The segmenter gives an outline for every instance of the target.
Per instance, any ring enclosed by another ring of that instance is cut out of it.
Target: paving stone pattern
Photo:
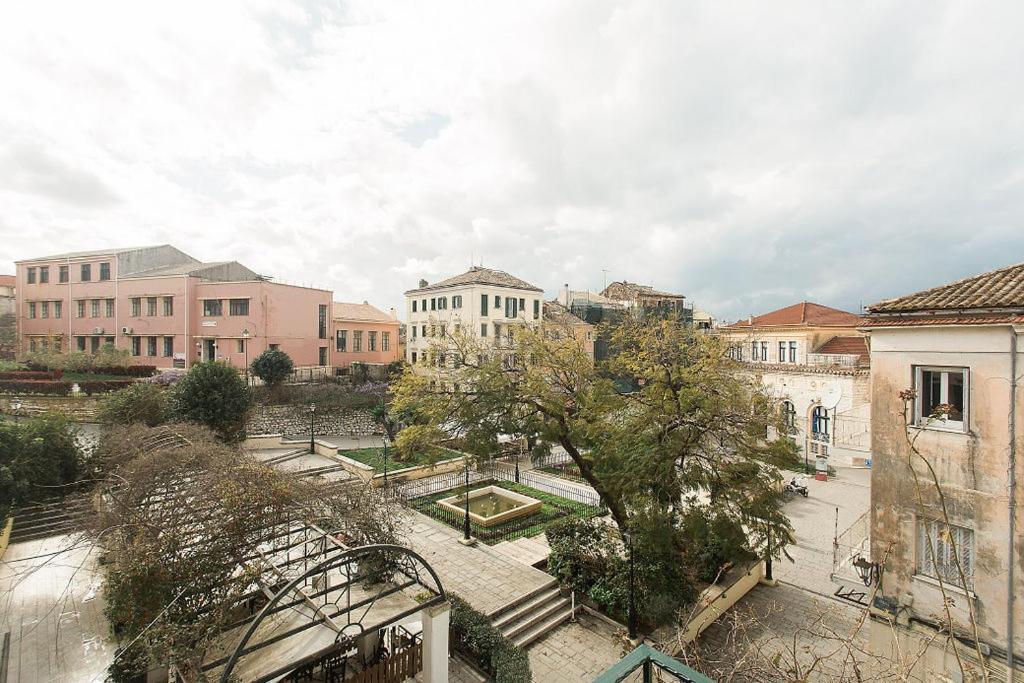
[[[592,681],[625,655],[629,649],[623,633],[603,620],[583,611],[578,611],[576,621],[564,624],[530,647],[528,651],[533,679],[536,683],[573,682]]]
[[[715,622],[702,635],[699,642],[709,659],[721,662],[718,666],[701,666],[702,671],[713,678],[727,678],[737,682],[765,683],[769,681],[795,680],[796,673],[786,673],[796,662],[801,667],[809,667],[816,658],[826,658],[816,664],[807,681],[839,681],[854,680],[853,668],[843,661],[850,655],[868,672],[873,668],[873,660],[861,651],[867,649],[868,627],[856,629],[862,611],[855,606],[826,597],[820,597],[793,586],[781,584],[774,587],[763,585],[756,586],[734,610],[733,617],[742,623],[742,628],[736,628],[727,616]],[[842,646],[840,641],[849,637],[853,647],[852,651]],[[660,646],[668,652],[671,644],[662,642]],[[744,662],[738,671],[732,671],[737,662]],[[771,663],[776,654],[779,658],[777,665]]]
[[[485,544],[479,543],[474,546],[465,546],[458,542],[462,534],[415,511],[407,511],[407,543],[433,567],[440,577],[445,590],[465,599],[476,609],[488,614],[551,581],[551,577],[542,571],[525,565]]]
[[[787,549],[795,562],[782,559],[774,563],[773,572],[774,578],[825,595],[831,595],[839,585],[830,579],[833,557],[833,541],[836,525],[836,508],[839,510],[839,532],[841,533],[869,509],[870,501],[870,470],[852,469],[840,469],[837,476],[824,483],[808,479],[809,494],[807,498],[796,496],[790,499],[785,509],[794,527],[796,544]]]

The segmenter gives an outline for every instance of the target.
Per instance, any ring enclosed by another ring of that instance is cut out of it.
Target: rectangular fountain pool
[[[469,493],[469,508],[470,520],[477,525],[488,527],[538,512],[542,506],[542,501],[493,485],[474,490]],[[442,508],[462,518],[466,502],[464,493],[440,500],[436,503]]]

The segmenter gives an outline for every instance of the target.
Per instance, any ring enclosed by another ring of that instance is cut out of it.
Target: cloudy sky
[[[0,12],[0,272],[12,270],[15,259],[70,250],[170,242],[206,261],[234,258],[278,279],[331,287],[337,298],[397,306],[405,289],[463,271],[473,262],[510,271],[554,293],[563,283],[599,290],[606,278],[639,281],[685,294],[721,318],[731,319],[806,299],[855,310],[860,305],[1024,259],[1024,40],[1024,2],[751,2],[622,0],[409,1],[295,2],[5,2]]]

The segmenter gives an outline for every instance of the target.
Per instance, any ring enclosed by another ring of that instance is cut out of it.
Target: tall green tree
[[[228,443],[244,439],[246,417],[251,404],[250,391],[236,369],[224,363],[212,361],[195,364],[184,377],[171,388],[171,405],[173,413],[182,420],[207,426]]]
[[[545,328],[516,327],[514,339],[483,342],[463,335],[449,336],[431,349],[426,365],[408,369],[393,387],[393,408],[413,417],[399,436],[399,447],[422,447],[422,443],[454,435],[479,457],[497,453],[499,433],[533,437],[561,446],[577,466],[581,475],[601,496],[617,526],[625,532],[639,509],[650,518],[652,503],[672,521],[689,501],[710,498],[715,506],[738,521],[766,514],[765,502],[780,480],[777,466],[795,463],[795,446],[788,439],[766,440],[767,427],[779,419],[761,384],[741,371],[721,339],[693,331],[673,321],[625,320],[610,333],[614,356],[607,364],[595,365],[572,335]],[[791,529],[784,516],[771,515],[773,544],[791,542]],[[772,510],[782,508],[780,499],[767,504]]]

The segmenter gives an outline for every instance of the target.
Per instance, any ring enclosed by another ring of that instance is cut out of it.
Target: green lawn
[[[489,545],[519,537],[532,537],[542,534],[552,523],[569,516],[588,518],[605,514],[606,510],[574,501],[523,485],[499,480],[476,482],[470,491],[492,485],[523,494],[541,501],[543,505],[538,512],[494,526],[484,527],[471,522],[471,532],[474,537]],[[445,498],[461,495],[465,490],[460,488],[416,499],[410,502],[413,508],[457,529],[463,529],[463,520],[461,515],[455,516],[439,507],[437,501]]]
[[[459,453],[438,447],[434,447],[423,452],[419,452],[410,457],[405,458],[399,461],[395,457],[399,455],[397,448],[388,448],[387,468],[389,472],[409,467],[433,464],[441,461],[459,457]],[[383,447],[372,447],[368,448],[349,450],[339,450],[339,454],[373,467],[376,472],[383,472]]]

